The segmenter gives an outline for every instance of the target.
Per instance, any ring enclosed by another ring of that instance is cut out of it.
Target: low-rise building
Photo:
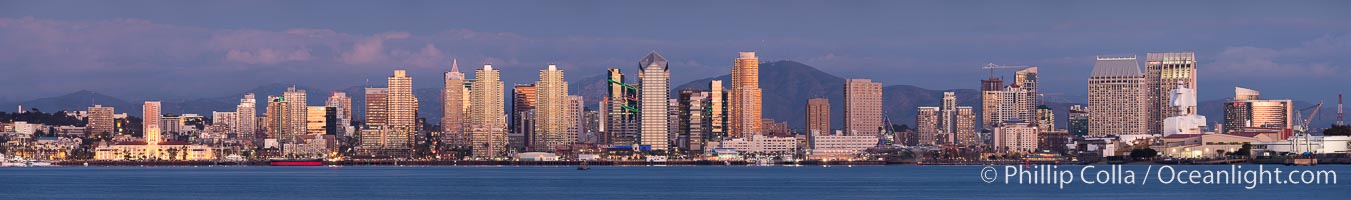
[[[796,138],[790,137],[773,137],[754,134],[752,134],[747,137],[741,138],[726,139],[719,141],[710,142],[709,147],[709,152],[716,148],[729,149],[733,149],[741,153],[760,154],[790,154],[796,152],[797,148],[797,142]]]

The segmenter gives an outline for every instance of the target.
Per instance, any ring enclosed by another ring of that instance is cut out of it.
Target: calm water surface
[[[1157,198],[1206,199],[1351,199],[1351,166],[1325,165],[1298,169],[1332,170],[1342,173],[1336,185],[1260,185],[1254,189],[1245,189],[1240,185],[1168,185],[1151,182],[1144,185],[1087,185],[1076,183],[1061,189],[1054,185],[1004,185],[1002,181],[992,184],[981,181],[982,166],[810,166],[748,167],[744,166],[594,167],[586,172],[570,167],[452,167],[448,166],[404,167],[65,167],[39,168],[0,168],[0,199],[1134,199]],[[1228,169],[1230,166],[1174,166],[1180,169]],[[1143,173],[1147,166],[1127,166]],[[1069,166],[1077,173],[1079,166]],[[1266,166],[1293,169],[1286,166]]]

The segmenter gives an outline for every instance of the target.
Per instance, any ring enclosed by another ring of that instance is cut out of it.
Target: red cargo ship
[[[270,166],[323,166],[323,159],[275,159],[270,161]]]

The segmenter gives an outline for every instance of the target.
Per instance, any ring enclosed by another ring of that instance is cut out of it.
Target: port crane
[[[1303,140],[1304,150],[1301,154],[1310,154],[1312,145],[1311,144],[1309,130],[1309,125],[1313,119],[1314,119],[1324,103],[1320,101],[1321,102],[1312,107],[1299,110],[1295,113],[1297,122],[1294,128],[1295,135],[1292,141],[1292,150],[1298,150],[1301,144],[1301,140]],[[1307,118],[1301,115],[1304,111],[1309,111],[1309,114]]]

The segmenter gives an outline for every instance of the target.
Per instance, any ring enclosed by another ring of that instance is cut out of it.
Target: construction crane
[[[1005,66],[999,65],[992,63],[990,63],[983,66],[982,65],[982,69],[986,69],[989,70],[990,76],[991,78],[995,77],[993,75],[993,71],[996,69],[1020,68],[1026,68],[1029,66]]]

